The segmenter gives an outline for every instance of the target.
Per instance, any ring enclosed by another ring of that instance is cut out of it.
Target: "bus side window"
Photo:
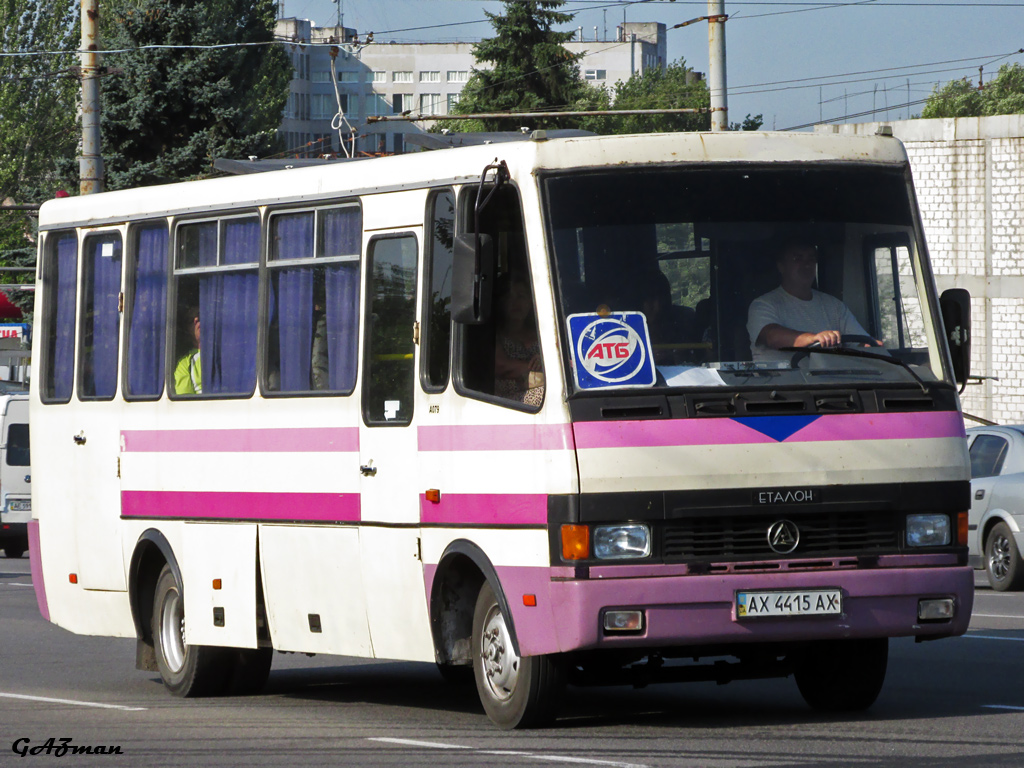
[[[116,393],[120,323],[118,300],[121,286],[122,240],[119,231],[86,236],[83,248],[84,255],[80,336],[80,377],[79,398],[84,399],[110,399]]]
[[[42,398],[48,402],[68,402],[71,398],[74,376],[74,343],[75,335],[78,246],[77,234],[72,231],[51,234],[48,240],[44,267],[45,331],[42,361],[43,365]]]
[[[270,392],[298,394],[318,391],[350,394],[355,384],[358,319],[358,277],[361,230],[361,214],[358,206],[349,206],[273,215],[270,222],[268,314],[266,389]]]
[[[159,397],[163,391],[165,356],[168,246],[169,236],[166,222],[138,227],[131,233],[129,259],[132,266],[128,278],[130,282],[126,366],[126,395],[130,398]]]
[[[492,316],[488,323],[462,326],[459,366],[460,389],[511,405],[536,410],[542,403],[544,395],[544,372],[536,318],[536,306],[532,290],[518,194],[511,186],[504,186],[492,199],[482,212],[480,229],[493,238],[497,263]],[[471,217],[473,195],[466,196]]]
[[[428,210],[428,233],[425,278],[428,282],[423,303],[423,332],[421,359],[421,378],[424,390],[430,392],[441,392],[447,387],[450,371],[451,333],[451,301],[453,254],[453,244],[455,232],[455,201],[452,192],[447,190],[435,194],[432,198]]]
[[[212,394],[250,395],[255,388],[258,303],[258,271],[260,224],[257,216],[243,216],[181,225],[178,230],[177,243],[176,286],[177,308],[175,322],[180,335],[176,348],[174,379],[175,393],[179,395]]]

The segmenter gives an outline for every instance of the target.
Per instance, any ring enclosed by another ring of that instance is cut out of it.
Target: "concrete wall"
[[[817,126],[816,131],[859,134],[874,133],[880,125],[891,125],[894,135],[905,143],[911,163],[928,244],[939,289],[962,286],[972,293],[973,343],[972,374],[999,378],[969,385],[963,396],[964,411],[1001,423],[1024,423],[1024,114],[981,118],[915,120],[836,126]]]

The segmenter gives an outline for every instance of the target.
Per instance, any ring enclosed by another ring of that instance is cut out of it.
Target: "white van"
[[[30,489],[31,475],[27,393],[0,394],[0,502],[0,543],[7,558],[20,558],[28,547],[27,524],[31,516],[31,502]]]

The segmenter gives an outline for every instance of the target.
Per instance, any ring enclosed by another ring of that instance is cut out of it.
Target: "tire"
[[[473,624],[473,668],[477,691],[484,709],[490,720],[503,729],[535,727],[543,725],[554,719],[565,684],[564,666],[551,656],[520,657],[516,655],[506,621],[491,586],[485,582],[481,588],[475,606]]]
[[[808,705],[817,710],[835,712],[848,712],[865,710],[876,701],[884,682],[887,667],[888,643],[887,638],[869,639],[818,641],[811,644],[798,656],[794,675],[800,692]]]
[[[13,559],[18,559],[22,557],[25,551],[25,547],[19,544],[7,544],[4,549],[6,558]]]
[[[229,677],[234,667],[231,655],[236,650],[184,644],[184,608],[182,590],[169,566],[165,565],[161,571],[155,587],[152,620],[152,634],[158,669],[165,686],[174,696],[193,697],[217,695],[224,693],[230,681]]]
[[[1016,591],[1024,587],[1024,565],[1012,533],[1008,526],[1003,522],[998,522],[991,530],[986,540],[984,553],[986,574],[993,591]]]

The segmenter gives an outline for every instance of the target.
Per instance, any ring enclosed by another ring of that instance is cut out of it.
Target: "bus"
[[[514,140],[47,201],[40,212],[36,369],[31,381],[31,420],[36,452],[30,544],[35,589],[43,616],[74,633],[136,638],[136,662],[178,696],[250,694],[266,683],[274,650],[431,663],[449,680],[473,681],[487,716],[502,728],[537,726],[554,718],[565,686],[793,677],[811,708],[858,711],[873,704],[884,682],[890,638],[938,639],[966,632],[974,595],[965,545],[970,470],[958,394],[969,351],[969,296],[935,291],[905,150],[893,137],[744,133],[559,136],[537,131]],[[751,302],[779,286],[778,246],[794,237],[811,244],[816,290],[848,308],[862,332],[830,346],[790,346],[762,360],[748,330]]]
[[[31,516],[31,503],[30,488],[31,478],[29,428],[28,422],[29,406],[28,394],[21,382],[0,382],[0,544],[7,558],[21,558],[28,548],[27,526]]]

